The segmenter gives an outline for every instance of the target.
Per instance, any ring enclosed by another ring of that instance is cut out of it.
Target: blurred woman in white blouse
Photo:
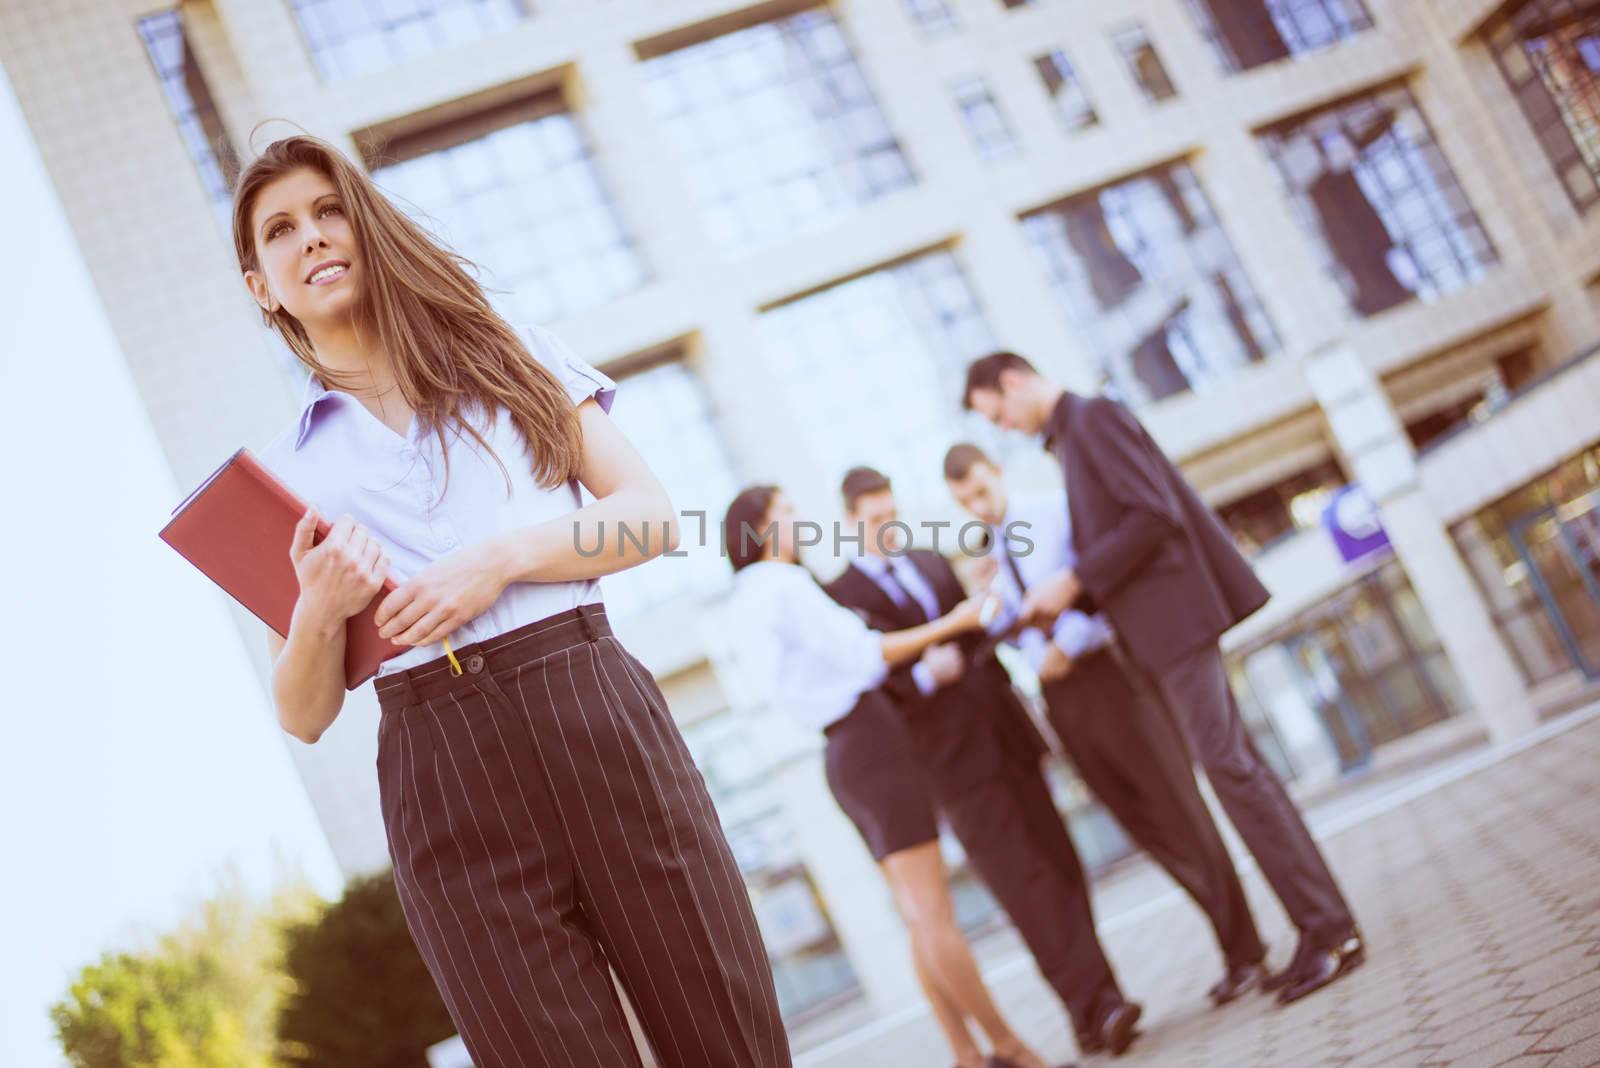
[[[932,800],[913,754],[902,713],[879,689],[891,667],[921,659],[938,679],[959,670],[960,653],[948,640],[983,626],[996,606],[987,593],[970,597],[945,616],[912,629],[885,634],[870,630],[855,613],[834,601],[799,562],[797,519],[787,496],[776,486],[745,489],[730,506],[723,527],[724,546],[737,578],[731,613],[736,651],[752,685],[765,690],[761,698],[805,730],[821,730],[825,737],[824,765],[829,788],[878,863],[909,934],[915,970],[960,1068],[1046,1068],[1045,1062],[1018,1037],[994,1003],[955,918]],[[970,1030],[973,1023],[987,1037],[992,1053],[986,1058]]]

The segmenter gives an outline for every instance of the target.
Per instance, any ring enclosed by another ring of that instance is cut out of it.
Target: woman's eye
[[[287,223],[280,222],[272,226],[267,233],[267,240],[271,240],[282,233],[286,232],[288,228]]]
[[[321,210],[320,215],[333,214],[337,214],[342,212],[341,206],[334,204],[326,204]]]

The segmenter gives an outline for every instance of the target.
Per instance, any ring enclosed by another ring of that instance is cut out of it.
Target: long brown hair
[[[415,412],[419,429],[435,433],[448,462],[445,435],[449,428],[461,427],[492,455],[489,445],[465,414],[492,415],[497,406],[506,408],[524,441],[538,483],[552,488],[577,475],[581,465],[582,441],[578,415],[562,383],[531,354],[519,334],[492,308],[467,259],[445,247],[393,205],[364,172],[329,143],[303,134],[273,141],[239,176],[231,222],[240,271],[259,270],[251,218],[255,202],[264,186],[302,167],[318,171],[335,187],[355,235],[363,267],[363,287],[355,306],[356,325],[374,329],[376,343],[390,355],[400,391]],[[265,323],[280,334],[302,364],[329,386],[339,384],[339,375],[319,362],[304,326],[282,308],[263,314]]]

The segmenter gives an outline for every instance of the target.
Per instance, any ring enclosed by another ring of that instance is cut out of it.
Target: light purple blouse
[[[353,396],[328,389],[314,376],[308,376],[300,418],[263,450],[259,461],[329,522],[348,513],[382,544],[390,559],[390,574],[397,583],[414,576],[436,559],[503,533],[560,517],[582,506],[576,480],[552,489],[538,485],[523,441],[505,408],[497,409],[492,427],[473,421],[495,453],[489,456],[469,434],[448,430],[449,481],[446,488],[444,457],[435,434],[419,436],[415,420],[403,438],[381,422]],[[514,582],[484,613],[451,634],[452,647],[459,648],[601,598],[598,580],[571,582]],[[522,330],[530,350],[565,386],[575,405],[592,396],[609,412],[617,385],[542,327]],[[380,677],[445,655],[442,643],[416,647],[381,665]]]

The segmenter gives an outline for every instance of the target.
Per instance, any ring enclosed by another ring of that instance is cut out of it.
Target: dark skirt
[[[478,1068],[641,1064],[610,976],[614,969],[663,1068],[787,1068],[791,1063],[768,961],[744,885],[702,780],[651,675],[616,641],[600,606],[582,606],[459,650],[460,676],[444,658],[376,680],[381,710],[378,767],[381,803],[399,897],[411,934]]]
[[[881,692],[874,690],[862,695],[850,713],[826,728],[825,770],[828,784],[837,802],[857,828],[874,859],[881,861],[890,854],[938,839],[938,826],[927,782],[914,754],[912,741],[903,714]]]

